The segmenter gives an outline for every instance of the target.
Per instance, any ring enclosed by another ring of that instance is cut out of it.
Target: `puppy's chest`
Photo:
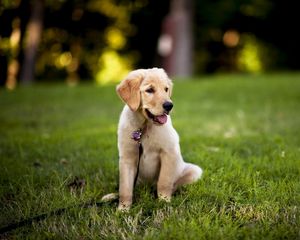
[[[158,138],[156,137],[158,136],[152,136],[154,135],[150,133],[146,133],[142,138],[141,142],[144,149],[144,150],[149,151],[157,151],[162,148],[162,147]]]
[[[164,150],[166,148],[170,148],[170,147],[178,142],[178,136],[176,132],[173,128],[161,126],[157,127],[155,126],[151,126],[153,127],[148,127],[142,137],[141,142],[145,150],[159,152],[160,150]]]

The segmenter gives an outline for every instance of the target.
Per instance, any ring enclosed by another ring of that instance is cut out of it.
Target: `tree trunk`
[[[192,0],[171,0],[171,9],[169,15],[164,19],[162,29],[162,34],[160,38],[159,45],[159,52],[162,57],[162,64],[165,69],[170,76],[187,77],[192,75],[193,67],[192,53],[193,49],[193,41],[192,18],[193,14],[192,5]]]
[[[25,38],[26,28],[28,24],[30,12],[30,4],[28,0],[21,0],[18,11],[18,15],[20,19],[20,35],[19,48],[19,52],[17,57],[17,61],[18,61],[20,66],[20,70],[17,74],[17,78],[20,82],[21,76],[21,66],[23,66],[24,58],[24,54],[25,50],[23,46],[24,40]]]
[[[32,6],[32,12],[26,30],[25,48],[24,55],[24,59],[22,67],[20,81],[24,84],[28,84],[34,82],[35,62],[38,48],[41,37],[43,24],[43,20],[44,2],[43,0],[34,0]]]

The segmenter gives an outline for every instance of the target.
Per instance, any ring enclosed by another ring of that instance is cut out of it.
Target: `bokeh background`
[[[270,0],[167,0],[160,1],[140,0],[131,1],[126,0],[2,0],[0,4],[0,85],[13,90],[19,83],[27,83],[47,81],[64,81],[70,84],[75,84],[81,81],[94,81],[103,84],[119,81],[131,70],[136,68],[163,67],[173,77],[187,77],[193,75],[222,72],[260,73],[269,71],[288,70],[300,70],[299,5],[298,1]]]

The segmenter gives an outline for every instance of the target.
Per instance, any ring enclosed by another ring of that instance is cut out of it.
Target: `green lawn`
[[[0,239],[4,238],[57,239],[61,238],[74,239],[300,239],[300,74],[283,73],[260,76],[242,75],[221,75],[175,82],[173,101],[175,108],[172,114],[173,123],[181,138],[182,153],[186,161],[200,165],[204,171],[203,177],[198,183],[180,189],[169,204],[160,202],[156,199],[154,190],[146,186],[138,188],[135,192],[135,200],[130,213],[121,213],[116,211],[117,202],[100,206],[93,204],[88,207],[81,205],[91,201],[97,202],[104,194],[116,191],[118,175],[118,158],[116,132],[118,117],[123,105],[115,93],[114,86],[100,87],[89,84],[72,87],[51,84],[20,88],[14,91],[0,90],[0,154],[1,158],[0,189],[0,228],[34,216],[67,207],[67,211],[52,215],[0,235]],[[73,183],[76,176],[80,179],[78,184]]]

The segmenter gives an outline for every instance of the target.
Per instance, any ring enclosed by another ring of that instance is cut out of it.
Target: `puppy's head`
[[[133,111],[141,111],[145,118],[152,121],[156,124],[161,125],[167,122],[167,115],[172,110],[173,104],[170,98],[171,97],[172,89],[173,84],[163,69],[154,68],[152,69],[141,69],[133,71],[117,86],[117,93],[121,98],[129,107]]]

